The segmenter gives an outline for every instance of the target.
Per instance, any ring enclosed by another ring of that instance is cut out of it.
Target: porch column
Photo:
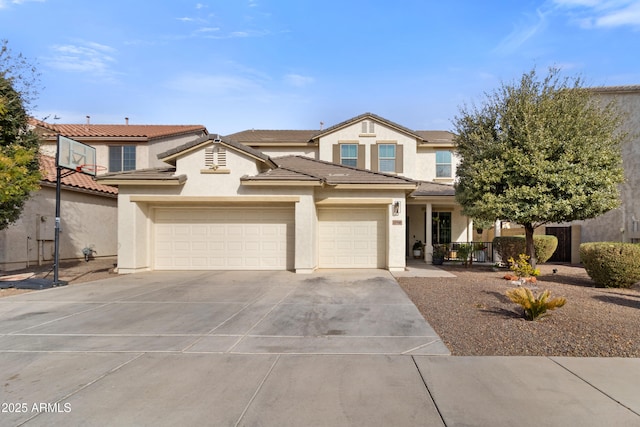
[[[426,203],[425,216],[425,230],[426,235],[425,238],[425,242],[424,259],[426,263],[431,264],[432,262],[433,251],[432,232],[432,203]]]
[[[496,220],[494,226],[494,237],[500,237],[501,235],[501,229],[502,221],[500,220]],[[492,244],[493,260],[495,262],[502,262],[501,258],[495,249],[495,248]]]

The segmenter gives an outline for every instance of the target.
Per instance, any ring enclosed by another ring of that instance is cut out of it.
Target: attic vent
[[[205,167],[211,169],[215,169],[226,166],[226,150],[224,147],[216,146],[205,147]]]
[[[375,133],[374,122],[372,121],[363,121],[361,125],[362,125],[362,128],[361,133],[366,134],[371,134]]]

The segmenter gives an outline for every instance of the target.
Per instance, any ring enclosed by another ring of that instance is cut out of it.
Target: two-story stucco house
[[[201,125],[139,125],[129,124],[127,119],[124,124],[92,124],[88,121],[83,124],[53,124],[31,119],[30,124],[40,136],[41,146],[41,166],[44,177],[41,183],[41,189],[26,202],[21,217],[5,230],[0,230],[0,271],[18,269],[41,263],[50,263],[53,259],[53,222],[55,218],[56,152],[57,135],[60,134],[92,146],[96,147],[96,164],[112,172],[156,167],[164,163],[158,160],[157,154],[207,135],[207,129]],[[97,257],[115,256],[117,252],[117,188],[97,184],[88,176],[73,172],[62,180],[60,254],[61,260],[84,258],[82,251],[86,246],[94,249]]]
[[[36,120],[31,120],[31,124],[40,136],[41,142],[41,152],[47,155],[55,156],[57,139],[57,135],[60,134],[96,148],[96,161],[98,165],[106,168],[106,172],[116,172],[162,166],[163,164],[158,158],[158,154],[172,148],[208,134],[206,127],[199,125],[148,125],[130,124],[127,117],[124,124],[91,124],[88,117],[85,124],[52,124]]]
[[[432,243],[465,242],[473,239],[470,219],[464,217],[454,199],[453,183],[456,165],[452,134],[445,131],[414,131],[371,113],[366,113],[322,130],[295,130],[287,131],[249,130],[226,136],[210,135],[159,154],[158,158],[166,164],[161,168],[106,174],[99,177],[99,182],[119,187],[119,272],[127,273],[145,270],[208,269],[286,269],[304,273],[320,268],[384,268],[394,271],[405,270],[407,253],[416,239],[426,242],[425,259],[430,262]]]
[[[546,234],[558,234],[560,242],[557,252],[554,256],[558,259],[564,252],[564,260],[570,260],[575,263],[579,261],[579,244],[583,242],[608,241],[640,243],[640,85],[628,86],[596,87],[591,89],[593,95],[604,104],[615,101],[623,117],[622,129],[628,136],[622,147],[622,154],[625,182],[619,186],[621,202],[621,206],[596,218],[584,221],[578,221],[568,224],[556,224],[546,227]]]

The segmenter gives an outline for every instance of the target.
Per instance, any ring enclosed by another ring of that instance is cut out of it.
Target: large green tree
[[[39,188],[39,182],[41,178],[38,157],[39,140],[35,132],[29,128],[27,107],[34,98],[36,93],[34,89],[37,81],[37,74],[34,69],[25,59],[22,55],[13,56],[5,40],[0,44],[0,230],[5,228],[19,218],[25,202],[29,198],[31,193]]]
[[[527,253],[536,264],[533,242],[534,229],[544,224],[593,218],[619,206],[619,184],[624,180],[621,155],[621,145],[626,135],[619,130],[622,118],[613,102],[604,106],[584,87],[580,78],[561,77],[559,69],[551,68],[544,78],[540,79],[535,70],[525,74],[514,84],[503,84],[493,92],[487,94],[482,105],[462,108],[454,121],[457,150],[462,159],[457,169],[456,200],[462,205],[464,214],[487,221],[506,220],[522,225],[525,229]]]

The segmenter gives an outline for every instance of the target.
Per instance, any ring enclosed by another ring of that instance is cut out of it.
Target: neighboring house
[[[74,173],[61,178],[61,207],[60,260],[83,258],[82,248],[89,247],[95,251],[95,256],[114,256],[117,251],[116,227],[117,189],[95,182],[92,177],[81,173]],[[50,263],[54,260],[54,235],[56,204],[56,166],[54,157],[42,155],[40,160],[43,177],[40,184],[41,188],[25,204],[22,214],[16,222],[0,232],[0,271],[7,271]]]
[[[563,224],[555,224],[545,227],[546,234],[553,234],[559,237],[559,246],[552,260],[557,261],[569,261],[576,263],[580,261],[579,252],[579,245],[584,242],[605,241],[640,243],[640,85],[630,86],[596,87],[590,89],[604,104],[614,100],[624,115],[624,120],[622,130],[628,133],[628,139],[622,147],[622,156],[625,180],[620,186],[621,206],[605,214],[593,219]]]
[[[57,135],[60,134],[96,148],[96,164],[113,172],[156,167],[163,164],[156,154],[208,135],[206,128],[201,125],[132,125],[126,119],[124,124],[92,124],[88,121],[84,124],[53,124],[31,119],[30,123],[41,138],[42,166],[46,173],[41,190],[35,193],[26,204],[21,218],[9,228],[0,232],[0,270],[20,269],[33,264],[51,262],[53,258],[53,226],[55,218],[55,158],[57,146]],[[60,256],[61,260],[83,258],[82,249],[93,246],[97,256],[115,256],[117,252],[117,189],[97,184],[90,176],[74,173],[64,178],[62,187]]]
[[[593,219],[559,224],[549,224],[538,228],[535,233],[555,235],[558,239],[558,248],[549,262],[563,262],[580,263],[579,247],[581,243],[599,241],[627,242],[640,243],[640,85],[630,86],[596,87],[590,89],[597,98],[605,104],[611,101],[615,100],[624,116],[622,130],[628,133],[628,140],[622,145],[622,156],[625,180],[620,186],[621,206]],[[516,228],[508,230],[502,230],[502,234],[524,234],[521,229]]]
[[[162,166],[162,162],[158,160],[157,154],[209,134],[203,125],[140,125],[130,124],[127,118],[124,124],[90,124],[88,119],[86,124],[52,124],[32,119],[31,123],[41,137],[41,152],[55,157],[57,138],[58,133],[96,148],[96,161],[98,165],[107,168],[106,172],[116,172]]]
[[[405,270],[407,252],[415,240],[427,241],[426,259],[430,262],[431,242],[463,242],[471,240],[470,220],[462,215],[454,199],[453,184],[456,162],[451,133],[443,131],[414,131],[368,112],[321,131],[246,131],[224,137],[210,135],[159,154],[159,159],[166,163],[165,167],[108,174],[98,177],[98,182],[119,187],[118,268],[121,273],[149,270],[244,269],[286,269],[304,273],[320,268],[384,268],[394,271]]]

